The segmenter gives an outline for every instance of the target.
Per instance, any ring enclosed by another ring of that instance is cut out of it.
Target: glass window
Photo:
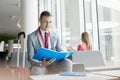
[[[98,23],[98,19],[97,15],[98,17],[97,8],[96,4],[97,4],[96,0],[84,0],[84,6],[85,20],[85,31],[86,31],[91,35],[91,39],[93,46],[93,50],[99,50],[99,39],[97,38],[99,38],[98,34],[99,28]]]
[[[119,0],[39,0],[40,2],[39,7],[40,5],[40,12],[43,10],[48,10],[52,12],[54,19],[54,24],[53,29],[57,32],[60,37],[61,42],[64,48],[64,50],[66,50],[68,46],[72,45],[75,49],[77,49],[77,45],[81,42],[80,37],[82,32],[85,31],[89,32],[91,35],[93,39],[94,50],[100,50],[102,53],[104,57],[104,59],[108,65],[111,64],[109,65],[113,64],[113,61],[118,61],[120,57],[119,51],[120,52],[119,46],[120,34],[120,14],[120,10],[119,6],[120,2]],[[120,61],[119,62],[120,64]]]
[[[92,19],[91,14],[92,16],[91,7],[91,2],[87,0],[84,0],[84,7],[85,19],[85,26],[86,24],[85,31],[86,31],[92,34],[93,33],[92,30]]]
[[[105,62],[109,64],[107,65],[112,65],[113,63],[111,62],[115,61],[118,61],[118,58],[120,58],[120,53],[119,55],[120,49],[119,50],[120,45],[119,47],[120,33],[120,8],[117,6],[120,6],[119,3],[120,5],[120,1],[118,0],[98,0],[98,10],[99,14],[98,12],[99,16],[98,15],[99,19],[99,28],[100,44],[100,49],[104,55],[105,60],[108,62]]]
[[[79,0],[61,0],[61,6],[62,4],[61,12],[62,16],[61,14],[62,19],[61,17],[62,23],[62,27],[61,25],[62,31],[62,43],[64,46],[66,48],[71,45],[76,49],[77,46],[80,42],[80,16],[79,11],[80,13],[79,8]]]

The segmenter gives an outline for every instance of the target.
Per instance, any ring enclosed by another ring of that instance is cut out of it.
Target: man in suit
[[[47,62],[45,58],[43,61],[39,61],[32,58],[36,52],[40,47],[42,47],[57,51],[62,51],[62,49],[60,43],[59,38],[55,32],[51,31],[52,19],[53,19],[51,14],[47,11],[43,11],[40,16],[39,23],[40,21],[40,25],[39,28],[35,31],[28,35],[27,45],[28,57],[29,62],[30,60],[31,66],[31,73],[34,74],[42,74],[57,73],[64,71],[72,71],[72,62],[68,59],[64,59],[58,62],[55,62],[55,59],[53,58],[48,61]],[[47,37],[47,38],[44,37],[45,33]]]

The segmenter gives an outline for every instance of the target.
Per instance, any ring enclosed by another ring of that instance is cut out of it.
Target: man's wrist
[[[40,63],[40,67],[43,67],[42,63]]]
[[[42,61],[40,64],[40,67],[46,67]]]

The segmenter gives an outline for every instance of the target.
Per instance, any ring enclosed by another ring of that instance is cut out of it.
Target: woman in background
[[[91,36],[87,33],[89,32],[83,32],[81,36],[82,43],[78,45],[77,49],[78,51],[81,50],[92,50],[92,45],[90,37]],[[72,51],[70,50],[76,51],[75,48],[74,50],[72,46],[71,45],[68,49],[68,51]]]
[[[77,50],[92,50],[92,45],[89,34],[87,32],[83,32],[81,36],[82,43],[78,45]]]

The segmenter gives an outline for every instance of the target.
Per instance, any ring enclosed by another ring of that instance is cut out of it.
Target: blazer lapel
[[[38,41],[42,48],[43,46],[44,48],[42,40],[40,37],[40,36],[38,29],[36,32],[37,38]]]

